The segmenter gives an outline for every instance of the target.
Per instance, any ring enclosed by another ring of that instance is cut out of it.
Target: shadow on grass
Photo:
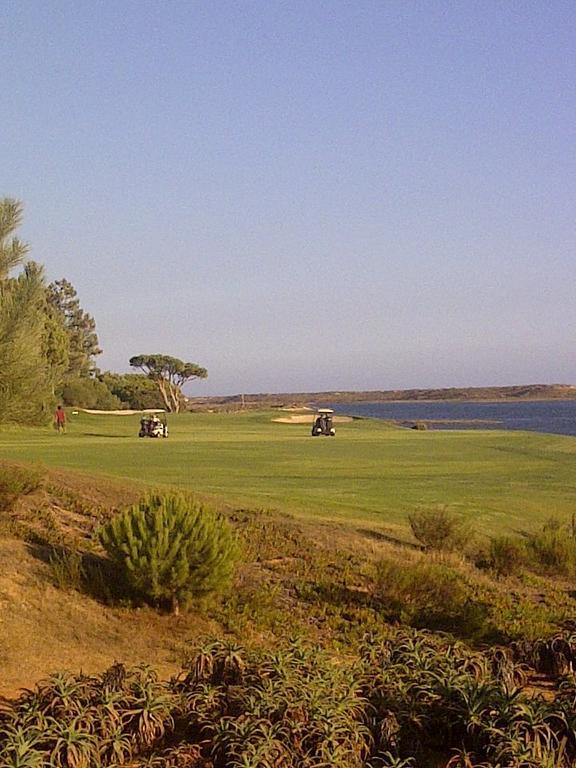
[[[380,601],[367,591],[358,588],[346,586],[346,585],[323,582],[324,583],[306,584],[297,589],[300,598],[314,602],[323,603],[327,603],[339,608],[362,607],[376,608],[380,607]]]
[[[141,605],[142,601],[134,594],[128,591],[116,567],[110,560],[95,553],[81,552],[63,545],[37,541],[27,543],[28,552],[38,560],[49,566],[51,583],[61,590],[73,590],[86,595],[106,605]]]
[[[394,545],[408,548],[417,551],[421,551],[424,549],[421,545],[411,542],[388,533],[371,529],[357,528],[356,531],[363,536],[373,540],[386,542]]]
[[[91,437],[89,438],[97,437],[117,439],[133,439],[133,435],[116,435],[108,433],[82,433],[81,437]]]

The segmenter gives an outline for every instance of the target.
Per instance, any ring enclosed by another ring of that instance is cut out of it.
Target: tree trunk
[[[166,383],[164,379],[161,378],[156,380],[160,392],[165,405],[168,412],[172,411],[171,405],[166,388]]]
[[[167,386],[169,386],[170,397],[172,405],[172,409],[174,413],[179,413],[180,409],[180,405],[179,390],[177,385],[171,383]]]
[[[178,599],[174,594],[171,599],[171,601],[172,615],[177,616],[180,614],[180,607]]]

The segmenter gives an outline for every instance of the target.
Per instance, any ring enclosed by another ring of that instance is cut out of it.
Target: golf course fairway
[[[273,423],[274,412],[247,412],[234,414],[201,413],[169,416],[169,439],[138,439],[139,416],[69,415],[67,433],[59,436],[52,428],[5,428],[0,434],[0,458],[138,481],[152,487],[180,486],[233,506],[277,510],[296,515],[351,522],[400,534],[407,531],[407,515],[412,511],[441,505],[468,518],[478,533],[518,532],[535,528],[554,516],[565,521],[576,511],[576,438],[523,432],[485,431],[419,431],[397,428],[376,420],[360,420],[338,425],[335,438],[310,437],[309,426]]]

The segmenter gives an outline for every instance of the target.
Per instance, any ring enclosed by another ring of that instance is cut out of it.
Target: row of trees
[[[206,370],[194,363],[187,363],[166,355],[141,355],[131,358],[130,365],[141,373],[121,374],[99,371],[95,360],[101,353],[94,318],[82,309],[75,288],[68,280],[63,279],[47,284],[42,266],[26,258],[30,247],[14,234],[22,221],[23,208],[19,201],[9,198],[0,199],[0,421],[30,424],[47,422],[58,399],[68,405],[109,409],[126,408],[162,408],[177,413],[183,404],[182,385],[188,380],[207,377]]]
[[[25,262],[28,246],[13,234],[22,220],[22,205],[15,200],[5,199],[0,202],[0,420],[34,423],[45,419],[46,412],[53,400],[56,386],[69,366],[69,352],[66,333],[49,301],[42,267],[31,261]],[[15,278],[12,274],[19,266],[24,268]]]

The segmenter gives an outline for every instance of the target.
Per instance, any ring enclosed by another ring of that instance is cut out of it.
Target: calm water
[[[335,404],[331,406],[338,413],[397,421],[409,426],[418,421],[425,421],[431,429],[499,429],[524,430],[576,436],[576,400],[570,401],[500,402],[417,402],[357,403]]]

